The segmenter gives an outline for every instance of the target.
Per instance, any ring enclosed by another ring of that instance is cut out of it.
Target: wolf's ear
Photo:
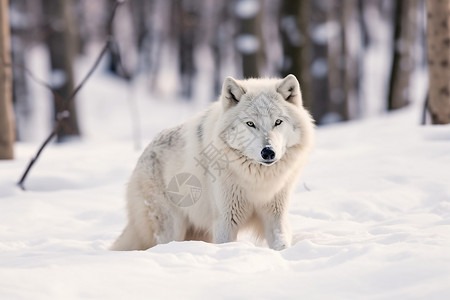
[[[246,91],[244,89],[235,79],[229,76],[225,79],[225,80],[223,84],[221,95],[222,95],[222,100],[226,108],[230,107],[238,103],[243,95],[244,95]]]
[[[285,100],[291,102],[295,104],[301,104],[302,102],[301,93],[299,83],[297,79],[294,75],[290,74],[289,74],[277,84],[276,88],[278,93],[280,93]]]

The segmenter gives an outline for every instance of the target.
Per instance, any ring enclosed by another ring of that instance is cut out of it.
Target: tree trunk
[[[57,93],[64,99],[62,100],[55,99],[55,119],[63,117],[66,119],[58,134],[58,141],[62,141],[67,137],[80,135],[77,120],[75,106],[75,101],[71,101],[67,110],[64,112],[65,103],[69,98],[74,88],[73,62],[77,47],[76,46],[75,32],[73,31],[74,25],[73,8],[71,0],[47,0],[42,2],[45,15],[49,23],[49,32],[47,42],[50,54],[51,67],[52,71],[52,86]]]
[[[329,95],[328,78],[327,80],[328,70],[327,56],[328,50],[327,39],[323,35],[313,36],[312,43],[312,65],[310,70],[312,78],[312,104],[311,111],[314,118],[319,125],[327,122],[325,117],[328,111]],[[327,13],[326,9],[327,1],[323,0],[319,1],[310,1],[311,8],[310,12],[311,20],[310,27],[312,32],[313,32],[322,26],[327,22]]]
[[[429,81],[428,107],[432,120],[432,124],[446,124],[450,123],[450,36],[450,0],[427,0],[427,42]]]
[[[416,34],[416,26],[417,20],[416,16],[417,4],[417,0],[399,0],[396,2],[395,13],[395,20],[394,39],[393,44],[394,52],[389,90],[388,105],[389,110],[397,109],[408,105],[410,101],[409,89],[411,74],[414,67],[414,45]]]
[[[214,28],[211,43],[211,48],[213,57],[214,65],[214,93],[215,99],[220,93],[223,79],[222,74],[222,65],[225,58],[225,48],[228,42],[227,37],[226,26],[225,22],[229,17],[227,8],[227,4],[224,0],[223,2],[218,2],[215,6],[217,7],[213,10],[214,16]]]
[[[283,60],[280,72],[283,77],[292,74],[298,78],[301,88],[304,106],[309,109],[311,108],[311,88],[310,63],[311,40],[308,32],[309,16],[309,1],[304,0],[298,1],[282,0],[282,10],[280,20],[280,27],[283,46]]]
[[[174,16],[175,20],[174,21],[177,31],[178,51],[179,65],[178,65],[181,83],[181,92],[182,96],[189,100],[193,95],[193,91],[194,81],[197,69],[195,62],[195,52],[197,45],[200,18],[197,6],[199,2],[191,0],[186,0],[182,1],[173,1]]]
[[[370,44],[371,43],[368,26],[368,23],[364,13],[366,4],[365,4],[367,0],[356,0],[358,1],[357,6],[359,18],[358,19],[359,24],[361,32],[362,44],[362,48],[367,48]]]
[[[9,11],[19,17],[17,17],[10,21],[11,37],[11,58],[14,65],[21,66],[26,66],[26,51],[28,44],[27,38],[30,33],[30,29],[35,25],[30,17],[27,0],[15,0],[10,3]],[[27,82],[26,73],[23,68],[12,68],[13,84],[13,103],[15,112],[16,140],[23,140],[27,138],[28,133],[31,123],[33,109],[32,107],[32,103],[28,97],[29,93]]]
[[[348,107],[345,87],[346,79],[346,62],[347,58],[345,49],[346,45],[345,31],[344,8],[341,1],[337,0],[329,0],[327,9],[328,21],[329,23],[334,24],[340,28],[328,33],[328,80],[329,90],[328,117],[327,122],[331,122],[344,121],[348,120]]]
[[[358,117],[361,113],[361,106],[359,94],[360,90],[361,60],[361,54],[363,51],[364,38],[362,28],[358,25],[360,16],[359,13],[357,0],[346,0],[343,4],[343,12],[341,16],[341,21],[343,28],[343,32],[345,64],[345,81],[344,79],[345,106],[344,110],[346,114],[346,119],[350,120]]]
[[[13,147],[15,139],[14,118],[12,103],[12,75],[11,66],[10,43],[10,33],[8,11],[8,0],[0,0],[0,159],[13,159],[14,155],[13,151]]]
[[[260,71],[263,57],[262,20],[262,1],[254,0],[238,0],[235,4],[235,11],[238,22],[238,33],[236,41],[236,47],[242,58],[242,69],[244,78],[255,78],[260,76]],[[245,7],[250,9],[243,9]]]

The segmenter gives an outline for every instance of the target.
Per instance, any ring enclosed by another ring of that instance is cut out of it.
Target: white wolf
[[[314,126],[311,116],[303,107],[299,83],[293,74],[281,79],[252,79],[239,81],[229,77],[224,81],[220,99],[204,112],[186,123],[160,133],[143,152],[131,177],[127,191],[128,225],[110,249],[115,250],[143,250],[160,243],[195,239],[218,243],[235,241],[239,230],[249,226],[261,237],[265,237],[270,248],[279,250],[290,246],[291,238],[287,209],[291,192],[313,142],[314,136]]]

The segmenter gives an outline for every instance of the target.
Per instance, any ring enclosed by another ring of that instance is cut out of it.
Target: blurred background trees
[[[62,117],[61,114],[68,114],[64,124],[58,132],[57,137],[60,142],[63,138],[79,135],[79,131],[74,101],[71,101],[66,111],[64,107],[65,103],[70,96],[74,88],[74,76],[73,65],[78,46],[76,37],[77,29],[74,6],[71,0],[46,0],[42,2],[44,26],[46,33],[45,43],[48,49],[49,54],[51,71],[50,84],[58,97],[54,97],[54,115],[55,121]]]
[[[305,103],[319,125],[368,117],[424,100],[428,85],[425,35],[426,29],[426,9],[424,0],[231,0],[128,0],[120,7],[114,22],[115,43],[111,44],[104,71],[120,78],[132,85],[137,78],[149,90],[149,97],[162,101],[168,98],[177,98],[195,102],[205,99],[212,101],[217,98],[222,81],[228,74],[237,78],[260,77],[279,77],[292,73],[299,79]],[[106,38],[108,17],[115,0],[65,0],[61,1],[27,0],[10,0],[12,54],[14,65],[26,67],[37,63],[30,59],[36,51],[48,58],[46,79],[64,100],[73,88],[77,59],[91,55]],[[18,139],[27,139],[27,121],[36,104],[29,92],[30,81],[23,68],[14,67],[14,103],[18,127]],[[60,111],[59,99],[54,99],[54,116],[68,114],[65,126],[58,136],[60,140],[79,134],[75,104],[66,111]],[[429,107],[434,107],[432,96]],[[441,1],[448,7],[448,0]]]
[[[449,64],[450,60],[450,5],[449,1],[433,1],[427,0],[427,16],[428,20],[427,35],[428,39],[427,41],[428,59],[430,86],[428,97],[428,105],[431,115],[433,124],[446,124],[450,123],[450,68]]]
[[[10,33],[8,13],[8,1],[2,0],[0,2],[0,159],[11,159],[14,157],[13,146],[15,138],[14,131],[14,118],[12,102],[12,78],[10,48]]]

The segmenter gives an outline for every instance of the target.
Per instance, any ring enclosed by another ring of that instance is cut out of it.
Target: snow
[[[260,43],[258,39],[255,35],[249,34],[242,34],[236,37],[236,46],[239,52],[243,53],[244,54],[249,55],[257,52],[260,47]]]
[[[325,59],[321,58],[318,58],[314,60],[311,67],[311,72],[313,76],[314,77],[318,78],[322,78],[325,77],[328,71],[328,67],[327,62]]]
[[[278,252],[257,244],[245,234],[240,236],[238,242],[218,245],[194,241],[159,245],[147,251],[113,252],[107,249],[125,226],[124,194],[127,180],[141,152],[134,149],[132,117],[129,113],[130,90],[123,82],[96,72],[77,98],[84,137],[81,141],[54,145],[45,150],[26,182],[27,191],[21,191],[15,185],[29,159],[37,149],[37,143],[17,143],[15,161],[0,161],[0,299],[194,299],[210,297],[217,299],[300,299],[448,299],[450,295],[450,200],[450,126],[419,126],[419,108],[415,107],[374,118],[318,128],[317,144],[292,198],[290,216],[294,236],[291,248]],[[148,97],[142,89],[132,93],[140,114],[144,145],[161,129],[181,122],[199,110],[204,104],[191,106],[176,100],[165,101]]]
[[[387,101],[378,101],[378,99],[387,99],[390,74],[393,59],[392,52],[393,26],[386,21],[386,16],[379,11],[373,6],[367,5],[364,13],[366,17],[371,22],[367,22],[367,28],[371,41],[371,45],[363,52],[360,99],[363,99],[362,113],[363,117],[378,115],[381,112],[386,110]],[[426,98],[423,93],[412,93],[411,99],[416,100],[416,97],[421,97],[420,101]],[[418,82],[412,82],[409,86],[413,88],[418,85],[422,87],[424,83]],[[420,81],[424,82],[423,77]]]
[[[260,2],[255,0],[239,0],[235,5],[234,12],[237,16],[243,19],[248,19],[254,17],[258,12],[260,8]]]
[[[51,72],[51,76],[50,83],[51,81],[51,86],[55,89],[61,88],[67,81],[67,75],[63,69],[56,69]]]
[[[301,46],[302,44],[303,38],[297,24],[297,20],[295,16],[293,15],[289,15],[281,18],[281,22],[280,26],[284,32],[286,32],[288,38],[291,45],[296,46]]]
[[[322,45],[327,44],[329,40],[338,35],[341,30],[340,25],[336,22],[330,21],[325,22],[325,23],[317,25],[309,30],[312,32],[310,32],[311,36],[316,43]]]

